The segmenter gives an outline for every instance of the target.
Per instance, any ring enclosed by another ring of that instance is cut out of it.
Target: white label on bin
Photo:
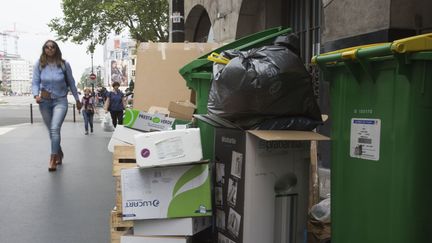
[[[381,120],[379,119],[352,118],[351,121],[350,147],[350,156],[356,158],[378,161],[379,160],[380,146],[380,140]]]

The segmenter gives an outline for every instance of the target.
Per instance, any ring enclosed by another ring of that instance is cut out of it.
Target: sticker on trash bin
[[[380,152],[380,140],[381,120],[379,119],[352,118],[351,121],[350,147],[350,156],[354,158],[358,158],[362,159],[378,161]]]

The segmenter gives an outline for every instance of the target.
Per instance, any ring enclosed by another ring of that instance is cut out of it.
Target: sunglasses
[[[52,45],[45,45],[44,48],[47,49],[54,49],[52,50],[56,49],[56,46]]]

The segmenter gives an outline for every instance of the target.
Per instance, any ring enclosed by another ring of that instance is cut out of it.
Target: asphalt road
[[[29,118],[31,98],[27,97],[6,97],[0,96],[0,213],[0,243],[95,243],[110,242],[110,212],[115,204],[115,186],[112,174],[112,155],[106,148],[112,133],[104,132],[95,119],[95,133],[85,136],[81,115],[77,115],[77,123],[66,121],[62,128],[62,145],[65,156],[63,163],[56,172],[48,172],[48,164],[50,153],[50,145],[47,131],[41,120],[37,105],[34,105],[35,122],[30,125]],[[68,120],[72,118],[72,109],[69,109]]]
[[[25,123],[31,123],[33,116],[33,122],[36,123],[43,122],[39,111],[39,107],[37,103],[35,103],[33,98],[29,96],[0,96],[0,126],[7,126]],[[73,97],[68,97],[69,103],[69,107],[65,122],[71,122],[75,121],[78,122],[82,121],[82,116],[73,108],[74,101]]]

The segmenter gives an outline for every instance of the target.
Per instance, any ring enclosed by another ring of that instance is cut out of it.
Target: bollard
[[[73,104],[73,121],[75,124],[76,120],[75,108],[75,104]]]
[[[32,125],[33,123],[33,110],[32,103],[30,103],[30,119]]]

